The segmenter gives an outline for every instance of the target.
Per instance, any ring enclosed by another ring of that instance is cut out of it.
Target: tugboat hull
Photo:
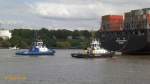
[[[113,55],[113,53],[109,53],[99,54],[90,54],[76,53],[72,53],[71,56],[77,58],[111,58]]]
[[[23,56],[28,55],[32,55],[36,56],[43,55],[54,55],[56,53],[54,51],[44,52],[33,52],[24,51],[20,52],[16,52],[16,55],[25,55]]]

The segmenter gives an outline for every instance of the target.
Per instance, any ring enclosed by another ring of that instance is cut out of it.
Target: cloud
[[[92,27],[94,25],[98,27],[100,26],[100,21],[101,16],[111,14],[116,14],[120,15],[121,14],[123,15],[124,13],[134,9],[148,8],[150,3],[150,1],[146,0],[102,0],[11,0],[0,0],[0,11],[1,9],[0,16],[0,20],[17,21],[15,22],[9,22],[5,21],[2,23],[15,23],[19,21],[22,21],[21,24],[31,25],[44,26],[44,27],[53,25],[58,27],[60,26],[62,27],[67,26],[71,27],[73,26],[78,27],[76,26]]]
[[[79,3],[75,4],[71,3],[70,4],[66,3],[48,3],[38,2],[40,3],[36,3],[31,5],[30,6],[34,12],[35,13],[43,17],[50,18],[69,19],[88,19],[86,20],[92,19],[96,19],[105,14],[110,14],[113,13],[111,14],[119,13],[109,5],[101,3],[101,2],[88,3],[84,4],[80,2],[80,5]]]
[[[95,19],[103,15],[108,14],[122,14],[127,11],[134,9],[146,7],[148,7],[150,2],[145,0],[145,2],[140,0],[135,1],[133,0],[100,0],[67,0],[44,0],[46,1],[41,1],[30,4],[30,6],[32,9],[32,11],[42,17],[51,18],[56,18],[73,19]]]
[[[66,18],[75,19],[87,19],[96,18],[97,15],[98,17],[98,13],[95,12],[95,8],[100,4],[65,4],[59,3],[61,4],[51,3],[37,3],[31,6],[34,12],[39,15],[45,17],[61,18],[65,18],[68,19]]]
[[[22,21],[10,20],[0,20],[0,23],[3,24],[18,24],[22,23]]]

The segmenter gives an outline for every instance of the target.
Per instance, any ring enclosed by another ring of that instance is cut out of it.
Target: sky
[[[14,28],[18,27],[21,28],[39,28],[43,27],[51,29],[67,29],[72,30],[81,29],[93,30],[97,30],[100,28],[101,16],[111,14],[123,15],[124,13],[134,9],[149,8],[150,8],[150,0],[0,0],[0,19],[1,27],[5,27]]]

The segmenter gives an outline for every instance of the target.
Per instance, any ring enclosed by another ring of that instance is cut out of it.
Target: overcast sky
[[[98,29],[100,25],[100,20],[101,16],[108,14],[122,14],[133,9],[146,8],[150,7],[150,0],[0,0],[0,22],[3,24],[13,24],[31,26],[38,27],[57,28],[61,28],[74,29],[80,27],[80,29],[89,29],[91,28]]]

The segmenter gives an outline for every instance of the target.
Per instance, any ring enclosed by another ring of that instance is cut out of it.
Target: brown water
[[[54,56],[45,56],[37,57],[19,56],[15,56],[15,51],[11,50],[0,50],[0,84],[150,84],[150,55],[148,56],[116,56],[112,58],[92,59],[82,59],[72,58],[70,55],[71,52],[76,52],[79,50],[56,50],[56,55]]]

